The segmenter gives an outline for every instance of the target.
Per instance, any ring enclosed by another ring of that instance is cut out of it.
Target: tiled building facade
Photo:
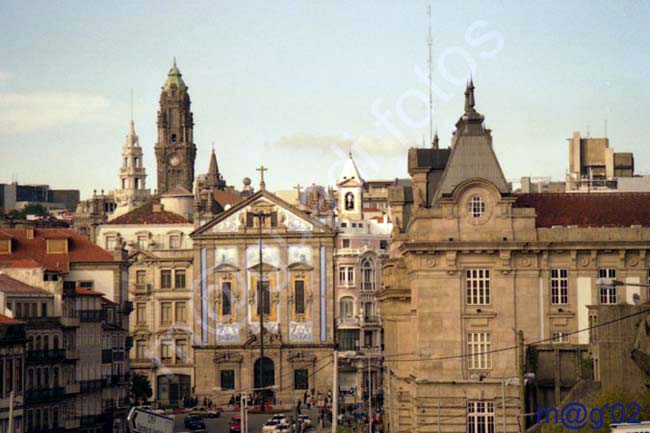
[[[334,231],[330,228],[263,189],[197,229],[192,236],[194,243],[194,262],[197,272],[194,311],[201,316],[195,323],[195,334],[198,341],[194,348],[196,372],[195,394],[200,397],[207,396],[218,404],[226,404],[234,394],[251,393],[256,389],[265,388],[277,401],[292,402],[311,391],[325,395],[331,388],[334,329],[333,263]],[[254,213],[268,213],[261,226],[263,251],[262,264],[259,255],[259,220]],[[264,316],[264,358],[260,358],[260,317]]]

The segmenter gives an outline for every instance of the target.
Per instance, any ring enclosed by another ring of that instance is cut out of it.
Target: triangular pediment
[[[268,211],[274,212],[277,219],[277,229],[291,232],[332,233],[332,228],[311,217],[299,209],[266,190],[262,190],[217,216],[192,233],[191,236],[233,233],[239,232],[246,228],[247,220],[247,213],[251,212]]]
[[[262,263],[262,272],[272,272],[277,271],[280,269],[268,263]],[[256,272],[260,272],[260,268],[259,263],[247,268],[250,270],[248,271]]]

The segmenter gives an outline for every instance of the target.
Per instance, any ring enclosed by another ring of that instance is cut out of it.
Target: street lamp
[[[261,211],[259,212],[250,212],[249,214],[258,219],[259,260],[259,278],[257,283],[258,299],[258,310],[260,326],[260,353],[259,376],[259,387],[263,392],[264,384],[264,323],[265,301],[265,296],[263,284],[263,254],[262,231],[262,227],[264,222],[264,218],[272,215]],[[261,391],[261,399],[260,412],[264,413],[265,411],[264,393]]]

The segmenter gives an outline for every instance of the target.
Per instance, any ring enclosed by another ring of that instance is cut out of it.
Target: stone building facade
[[[47,356],[28,352],[29,368],[33,371],[30,399],[37,407],[29,412],[33,431],[38,424],[51,426],[55,420],[67,431],[86,433],[98,433],[106,428],[115,433],[126,432],[126,409],[128,405],[128,382],[129,365],[123,354],[130,344],[127,334],[131,304],[128,300],[128,265],[124,251],[116,249],[110,253],[93,244],[72,230],[23,228],[0,230],[0,267],[4,275],[25,285],[33,286],[34,297],[11,295],[12,301],[4,302],[4,314],[11,317],[28,315],[23,319],[33,338],[29,350],[46,352]],[[113,380],[112,369],[105,369],[102,342],[108,331],[110,336],[120,334],[111,350],[111,364],[121,364],[120,375]],[[35,300],[43,295],[43,291],[52,295],[51,302]],[[60,386],[56,387],[56,376],[53,370],[58,367]],[[57,336],[63,355],[54,349]],[[44,302],[46,317],[31,317],[42,315]],[[39,387],[38,368],[41,372],[41,382]],[[51,314],[47,305],[52,305]],[[46,367],[49,374],[43,375]]]
[[[587,344],[590,332],[573,332],[589,327],[589,305],[615,305],[647,300],[648,291],[624,284],[646,281],[650,264],[647,253],[650,237],[650,194],[513,194],[494,153],[491,131],[484,126],[484,117],[475,110],[474,87],[470,82],[465,93],[465,111],[456,124],[450,149],[409,149],[408,160],[413,187],[394,187],[389,194],[395,223],[389,257],[384,266],[384,284],[380,297],[385,336],[386,420],[392,432],[422,431],[477,432],[498,428],[512,432],[521,431],[518,423],[520,383],[517,379],[515,330],[522,330],[527,346],[543,340]],[[602,287],[596,283],[600,276],[624,281],[622,286]]]
[[[383,261],[388,255],[388,244],[392,227],[386,214],[375,215],[385,208],[379,207],[366,208],[367,185],[350,155],[337,182],[338,192],[336,227],[337,231],[335,257],[335,278],[337,339],[339,354],[339,385],[345,401],[350,403],[363,401],[369,390],[374,396],[382,383],[382,355],[383,337],[381,316],[376,296],[382,283],[381,276]],[[375,190],[374,203],[380,203]]]
[[[155,148],[157,167],[158,194],[164,194],[179,185],[189,191],[193,190],[194,174],[194,166],[196,155],[196,147],[194,143],[193,130],[194,126],[193,115],[190,108],[191,102],[188,90],[174,59],[174,63],[168,74],[167,80],[162,88],[157,122],[158,138]]]
[[[124,246],[128,253],[129,263],[129,298],[133,304],[134,311],[130,321],[129,332],[135,343],[130,351],[131,367],[134,373],[146,376],[151,383],[153,394],[151,400],[164,404],[182,404],[183,398],[191,395],[194,383],[193,344],[193,327],[194,317],[192,283],[194,277],[192,241],[189,235],[194,229],[193,224],[183,216],[169,211],[159,201],[152,201],[111,221],[100,228],[97,241],[98,245],[110,250]]]
[[[324,395],[331,390],[334,331],[333,253],[334,247],[334,231],[266,190],[262,189],[198,228],[192,235],[194,244],[195,284],[195,335],[198,341],[194,347],[195,367],[195,395],[208,397],[218,404],[226,404],[232,396],[264,388],[266,394],[277,402],[292,402],[313,391]],[[261,234],[263,250],[261,264],[259,253],[259,219],[253,215],[260,212],[268,214],[262,221]],[[260,315],[264,318],[264,359],[260,355]]]

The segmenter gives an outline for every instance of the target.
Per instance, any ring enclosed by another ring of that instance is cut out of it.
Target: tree
[[[46,208],[40,204],[34,203],[29,203],[23,208],[22,213],[25,215],[35,215],[43,217],[48,216],[48,212]]]
[[[138,374],[132,374],[130,384],[130,393],[135,402],[141,401],[144,403],[146,403],[148,399],[152,397],[153,394],[150,381],[146,376]]]

